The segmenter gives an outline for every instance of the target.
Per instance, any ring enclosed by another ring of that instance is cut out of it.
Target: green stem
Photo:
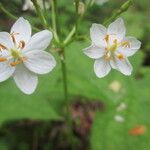
[[[61,56],[61,61],[62,75],[63,81],[64,93],[66,105],[66,109],[65,113],[66,119],[65,117],[66,121],[66,122],[68,126],[68,138],[69,136],[68,140],[69,140],[72,147],[72,149],[74,149],[75,141],[72,129],[72,122],[70,112],[70,105],[68,97],[68,92],[67,77],[67,72],[66,63],[65,54],[65,50],[63,49],[61,50],[61,54],[60,58]]]
[[[37,0],[31,0],[33,3],[35,7],[37,13],[41,21],[44,28],[48,29],[48,27],[49,29],[48,24],[45,18],[39,5],[37,2]]]
[[[0,10],[3,12],[9,17],[14,20],[17,20],[19,18],[13,15],[6,9],[5,8],[0,2]],[[40,31],[39,29],[33,26],[32,25],[33,30],[37,32]]]
[[[70,41],[74,35],[76,31],[76,27],[74,26],[64,41],[63,44],[66,46]]]
[[[59,37],[57,33],[57,1],[55,0],[51,0],[52,16],[52,24],[53,32],[56,42],[59,43],[60,42]]]
[[[114,12],[112,16],[105,21],[104,21],[103,25],[107,25],[117,18],[117,17],[128,10],[128,9],[132,4],[132,0],[129,0],[127,1],[121,5],[121,6],[118,10]]]

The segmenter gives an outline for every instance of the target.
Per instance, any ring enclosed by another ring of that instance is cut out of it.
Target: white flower
[[[140,48],[141,44],[142,43],[135,38],[130,36],[125,37],[126,30],[124,24],[123,19],[119,18],[118,19],[109,25],[107,30],[103,25],[97,24],[93,24],[90,30],[90,34],[92,42],[92,45],[84,50],[84,53],[91,58],[95,59],[94,68],[95,74],[96,72],[97,77],[101,77],[100,78],[105,76],[110,72],[111,68],[115,69],[119,71],[125,75],[131,75],[132,69],[132,67],[130,63],[127,58],[127,57],[131,56]]]
[[[117,122],[122,123],[126,120],[121,116],[119,115],[115,115],[114,118]]]
[[[95,0],[95,3],[99,5],[102,5],[108,1],[109,0]]]
[[[33,11],[35,9],[33,4],[31,0],[24,0],[24,3],[22,9],[24,11],[28,10],[32,10]],[[43,0],[37,0],[38,3],[42,9],[44,9],[44,5]],[[48,1],[46,1],[45,4],[46,9],[50,8],[50,5]]]
[[[53,56],[47,52],[43,51],[48,47],[52,38],[52,34],[49,30],[44,30],[35,34],[31,37],[31,27],[28,21],[21,17],[14,23],[14,24],[11,29],[10,34],[6,32],[0,32],[0,82],[7,80],[9,77],[13,76],[15,82],[19,89],[23,92],[27,94],[30,94],[34,92],[36,88],[38,81],[37,74],[45,74],[49,72],[55,67],[56,63],[56,62]]]

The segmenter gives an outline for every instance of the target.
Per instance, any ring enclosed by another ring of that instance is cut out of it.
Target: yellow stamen
[[[116,38],[113,42],[114,44],[112,46],[108,47],[108,49],[106,50],[111,51],[115,51],[117,49],[118,45]]]
[[[104,57],[105,60],[111,60],[112,58],[110,54],[111,53],[107,53]]]
[[[0,50],[3,50],[7,49],[4,45],[0,44]]]
[[[8,60],[7,59],[2,57],[0,57],[0,62],[4,62]]]
[[[22,57],[20,58],[16,61],[10,63],[11,66],[14,67],[17,65],[22,63],[28,59],[26,57]]]
[[[16,43],[16,41],[15,36],[19,34],[20,33],[15,33],[13,32],[9,35],[11,35],[12,40],[15,45]]]
[[[124,56],[122,54],[118,54],[117,57],[120,59],[124,59]]]
[[[125,48],[130,48],[130,43],[127,41],[123,42],[122,41],[121,46]]]
[[[25,42],[23,40],[19,42],[19,48],[23,49],[25,46]]]
[[[104,39],[108,44],[109,41],[109,35],[106,35]]]

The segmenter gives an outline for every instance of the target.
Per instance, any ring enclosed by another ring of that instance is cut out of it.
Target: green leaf
[[[58,101],[64,100],[63,99],[62,87],[60,83],[59,88],[58,89],[57,83],[58,85],[58,79],[60,78],[57,74],[58,69],[56,68],[53,72],[47,75],[43,76],[39,78],[39,84],[34,94],[29,96],[28,95],[24,95],[16,86],[13,80],[11,78],[7,81],[0,84],[0,96],[1,94],[0,103],[0,124],[6,121],[12,120],[25,119],[47,120],[52,120],[61,119],[60,115],[55,110],[55,103]]]

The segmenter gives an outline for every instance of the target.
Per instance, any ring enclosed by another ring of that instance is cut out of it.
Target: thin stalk
[[[11,13],[6,9],[5,8],[0,2],[0,10],[4,13],[9,17],[14,20],[17,20],[19,18],[17,17]],[[37,32],[40,31],[39,29],[33,26],[32,25],[33,30]]]
[[[49,29],[48,24],[46,20],[40,7],[37,1],[38,0],[31,0],[33,3],[35,7],[37,13],[41,21],[44,28],[48,29],[48,27]]]
[[[59,43],[60,39],[59,41],[59,37],[57,33],[57,1],[55,0],[51,0],[52,16],[52,24],[53,32],[56,42]]]
[[[103,25],[107,25],[114,20],[123,13],[127,11],[132,4],[132,0],[129,0],[127,1],[121,5],[121,6],[118,10],[114,12],[112,16],[105,21],[104,21]]]
[[[65,51],[66,50],[62,49],[61,57],[61,61],[62,75],[63,81],[64,93],[66,105],[65,117],[68,129],[68,136],[69,136],[68,140],[70,141],[72,148],[72,150],[74,149],[75,141],[72,129],[72,122],[70,114],[70,105],[68,97],[68,92],[67,77],[67,73],[66,62],[65,55]]]

